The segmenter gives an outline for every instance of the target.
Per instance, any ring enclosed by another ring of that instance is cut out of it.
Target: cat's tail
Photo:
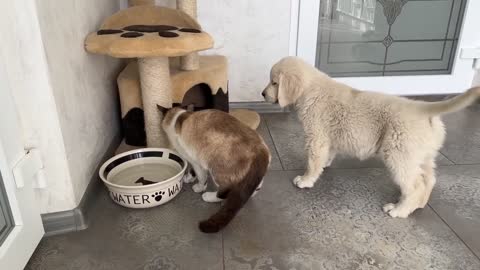
[[[251,167],[244,179],[231,187],[226,195],[226,199],[218,212],[206,220],[199,223],[199,229],[205,233],[214,233],[219,231],[227,225],[234,218],[237,213],[245,204],[255,191],[261,182],[267,170],[269,161],[269,156],[268,152],[264,153],[262,150],[262,154],[258,155],[256,159],[252,163]],[[219,193],[219,197],[224,195]]]

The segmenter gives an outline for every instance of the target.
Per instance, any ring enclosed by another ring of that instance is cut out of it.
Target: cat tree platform
[[[163,7],[153,6],[136,6],[121,11],[106,19],[99,30],[88,35],[85,43],[87,51],[92,53],[103,54],[118,58],[133,58],[164,57],[183,56],[193,52],[204,50],[212,48],[214,43],[212,37],[208,34],[202,31],[200,26],[197,22],[182,11]]]
[[[128,8],[118,12],[105,20],[98,31],[88,35],[85,42],[85,49],[92,53],[107,55],[117,58],[134,58],[138,61],[130,61],[117,80],[120,95],[123,126],[126,136],[125,145],[129,148],[137,146],[168,147],[168,140],[160,125],[164,115],[157,110],[157,104],[166,108],[179,105],[191,106],[196,110],[214,108],[228,112],[228,63],[224,56],[198,56],[197,52],[213,47],[213,40],[209,34],[203,31],[196,20],[196,0],[177,0],[177,6],[180,10],[154,6],[152,1],[137,0],[132,2],[143,5]],[[245,110],[238,110],[230,113],[255,130],[259,123],[259,114]]]

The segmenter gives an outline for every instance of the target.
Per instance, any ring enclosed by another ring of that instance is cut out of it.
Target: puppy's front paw
[[[396,218],[407,218],[409,215],[410,214],[408,210],[396,208],[393,209],[388,212],[388,213],[391,217]]]
[[[206,184],[196,183],[198,184],[193,185],[192,188],[194,192],[199,193],[205,191],[207,186]]]
[[[383,210],[386,214],[387,213],[393,209],[395,208],[395,204],[393,203],[388,203],[383,206]]]
[[[195,181],[196,180],[196,176],[195,178],[192,174],[188,173],[189,174],[185,174],[183,178],[183,182],[189,184],[187,183],[191,183]]]
[[[383,211],[389,214],[391,217],[396,218],[407,218],[411,212],[408,208],[403,205],[399,204],[390,203],[383,205]]]
[[[293,181],[294,185],[298,187],[299,188],[312,188],[314,185],[315,181],[308,179],[307,179],[302,176],[296,176]]]

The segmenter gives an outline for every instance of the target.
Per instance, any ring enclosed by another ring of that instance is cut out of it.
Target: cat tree
[[[228,65],[225,56],[199,56],[197,52],[214,47],[212,36],[202,30],[196,19],[196,0],[177,0],[177,9],[155,6],[154,1],[144,0],[129,0],[131,7],[121,11],[106,19],[98,31],[87,36],[85,43],[86,50],[92,53],[108,55],[117,58],[132,58],[117,79],[121,103],[122,118],[126,145],[134,146],[163,147],[168,147],[168,142],[165,134],[160,125],[163,116],[157,109],[157,104],[167,108],[179,105],[190,106],[197,110],[214,108],[229,112],[228,101]],[[235,110],[230,113],[255,130],[261,120],[257,113],[246,110]]]

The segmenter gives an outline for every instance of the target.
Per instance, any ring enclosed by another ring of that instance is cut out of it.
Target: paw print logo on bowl
[[[122,29],[104,29],[97,31],[97,35],[108,35],[121,34],[120,36],[124,38],[137,38],[142,36],[146,33],[158,33],[159,37],[170,38],[174,38],[180,35],[176,32],[189,33],[201,33],[200,29],[188,28],[179,28],[175,26],[167,25],[131,25],[125,27]]]
[[[155,193],[151,195],[157,202],[161,200],[165,194],[165,192],[163,191],[158,191],[160,192],[155,192]]]

